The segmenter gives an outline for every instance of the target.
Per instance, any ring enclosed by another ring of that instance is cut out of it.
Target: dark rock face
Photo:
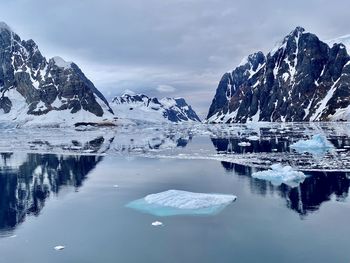
[[[143,94],[124,94],[121,96],[115,97],[112,101],[111,106],[117,111],[119,106],[128,105],[130,113],[123,117],[134,119],[135,117],[137,120],[137,116],[133,116],[138,112],[133,112],[135,106],[138,108],[142,108],[143,112],[159,112],[163,117],[165,119],[175,123],[189,121],[196,121],[200,122],[200,119],[196,113],[192,108],[183,98],[166,98],[160,99],[149,97]]]
[[[27,115],[42,115],[52,111],[60,111],[67,110],[71,113],[75,113],[81,110],[91,113],[101,118],[107,111],[113,113],[107,101],[104,97],[86,77],[76,64],[65,61],[58,57],[53,58],[47,61],[42,55],[37,46],[33,40],[24,41],[7,26],[3,23],[0,23],[0,109],[5,113],[10,113],[15,107],[14,102],[15,96],[21,96],[26,103],[21,108]]]
[[[220,82],[207,116],[208,122],[222,122],[226,123],[254,121],[313,121],[346,120],[350,118],[350,58],[344,44],[335,44],[331,47],[319,40],[317,36],[307,32],[302,28],[298,27],[287,36],[286,36],[280,45],[265,56],[261,52],[251,55],[239,66],[230,73],[225,73]]]

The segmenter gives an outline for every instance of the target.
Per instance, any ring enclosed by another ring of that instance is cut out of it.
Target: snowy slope
[[[332,39],[325,41],[331,48],[334,44],[344,44],[347,49],[348,53],[350,53],[350,35],[345,35],[334,39]]]
[[[115,97],[110,104],[110,105],[118,118],[157,123],[162,122],[200,122],[199,118],[192,108],[186,102],[183,98],[164,98],[159,100],[156,98],[152,98],[142,94],[138,94],[128,91],[121,96]]]

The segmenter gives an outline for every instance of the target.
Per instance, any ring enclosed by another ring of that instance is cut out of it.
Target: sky
[[[47,57],[60,56],[69,61],[74,61],[108,99],[121,94],[127,89],[153,96],[164,97],[184,97],[202,117],[206,115],[221,76],[226,72],[231,70],[246,56],[257,51],[269,52],[280,40],[297,26],[301,26],[325,40],[350,34],[349,0],[295,0],[291,1],[273,0],[121,0],[1,0],[1,20],[5,22],[23,39],[33,39],[38,45],[43,55]]]

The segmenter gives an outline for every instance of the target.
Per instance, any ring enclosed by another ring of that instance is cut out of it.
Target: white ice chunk
[[[59,245],[57,246],[56,246],[53,248],[57,251],[59,251],[65,249],[65,246]]]
[[[308,152],[318,154],[316,153],[321,153],[325,152],[334,148],[334,145],[330,142],[329,142],[325,136],[319,134],[312,136],[312,139],[306,140],[301,140],[291,145],[290,147],[298,151],[299,152]]]
[[[251,146],[251,143],[247,142],[241,142],[237,144],[242,147],[246,147]]]
[[[153,223],[152,221],[152,226],[163,226],[163,223],[159,221],[154,221]]]
[[[148,195],[142,199],[136,200],[126,205],[137,210],[159,216],[168,216],[185,214],[189,215],[208,214],[206,215],[216,214],[229,204],[236,200],[237,197],[233,195],[223,194],[217,194],[199,193],[177,190],[170,190],[162,192]]]
[[[280,164],[273,164],[270,170],[261,171],[252,173],[252,177],[259,179],[271,181],[271,183],[275,185],[279,185],[283,183],[293,187],[299,185],[299,183],[303,182],[306,177],[304,173],[299,171],[293,170],[294,169],[290,166],[283,166]]]
[[[250,135],[252,136],[248,136],[247,139],[251,141],[257,141],[261,138],[260,137],[255,135]]]

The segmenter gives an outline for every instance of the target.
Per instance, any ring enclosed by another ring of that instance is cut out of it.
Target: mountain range
[[[113,99],[112,104],[117,113],[114,113],[107,100],[75,63],[66,61],[58,56],[47,60],[41,53],[34,40],[23,41],[5,22],[0,22],[0,79],[0,121],[9,121],[17,123],[44,126],[66,126],[91,124],[96,125],[112,125],[119,122],[124,118],[140,120],[139,114],[143,113],[142,118],[148,121],[158,122],[167,121],[171,122],[194,121],[200,121],[193,109],[181,98],[166,98],[159,100],[155,98],[150,98],[145,95],[124,95]]]
[[[316,35],[306,31],[301,27],[297,27],[270,51],[266,54],[260,51],[248,56],[233,70],[224,74],[220,81],[209,109],[206,122],[211,123],[228,123],[258,121],[298,122],[303,121],[350,121],[350,36],[346,36],[327,41],[320,40]],[[57,57],[46,59],[33,40],[23,40],[4,23],[0,21],[0,121],[9,121],[21,124],[46,125],[50,126],[95,124],[100,125],[114,125],[124,119],[151,122],[200,122],[200,118],[184,98],[166,98],[160,99],[130,92],[114,98],[110,103],[86,76],[76,64]]]
[[[112,108],[117,114],[118,118],[122,118],[139,121],[156,122],[171,122],[175,123],[184,122],[200,122],[200,119],[190,105],[182,98],[164,98],[160,99],[153,97],[149,97],[143,94],[136,94],[131,91],[127,91],[121,96],[115,97],[110,104]]]

